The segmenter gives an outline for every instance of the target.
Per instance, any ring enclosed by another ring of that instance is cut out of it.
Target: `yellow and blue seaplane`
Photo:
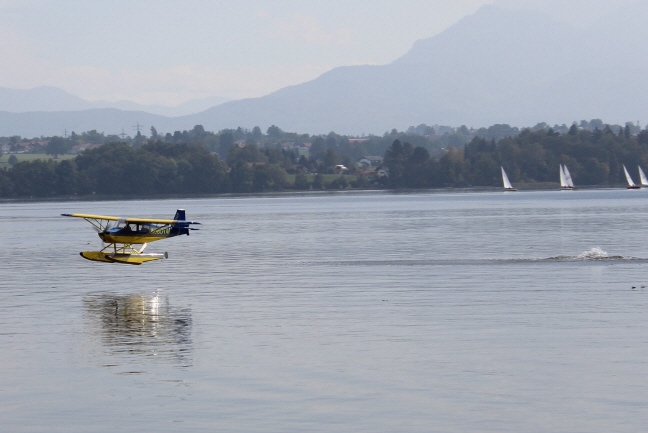
[[[199,230],[189,226],[200,222],[186,220],[184,209],[178,209],[173,220],[159,219],[125,218],[109,216],[82,214],[61,214],[62,216],[82,218],[94,226],[103,243],[108,244],[99,251],[80,252],[81,256],[88,260],[112,263],[121,263],[139,265],[149,261],[168,258],[168,253],[144,253],[147,243],[180,235],[189,235],[190,230]]]

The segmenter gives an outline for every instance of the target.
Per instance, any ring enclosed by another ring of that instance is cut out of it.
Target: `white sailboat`
[[[623,167],[623,168],[627,183],[628,183],[628,189],[640,189],[641,187],[640,185],[636,185],[632,179],[625,166],[624,164]]]
[[[640,181],[642,186],[648,186],[648,179],[646,176],[646,175],[639,165],[638,168],[638,169],[640,177]]]
[[[503,167],[501,167],[502,178],[503,184],[505,191],[517,191],[517,189],[513,188]]]
[[[563,167],[565,178],[567,185],[568,188],[573,189],[575,188],[574,185],[572,178],[567,166],[565,165],[563,165]]]
[[[561,189],[564,190],[572,190],[574,189],[574,185],[572,180],[571,175],[566,165],[564,165],[560,164],[560,177]]]

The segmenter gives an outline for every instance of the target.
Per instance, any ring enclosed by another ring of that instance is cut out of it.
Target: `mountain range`
[[[93,129],[110,134],[125,132],[132,135],[134,125],[154,126],[160,132],[190,129],[199,124],[211,132],[227,128],[260,126],[264,130],[274,124],[287,131],[316,134],[334,131],[341,134],[361,135],[421,124],[464,125],[478,127],[501,123],[517,126],[532,126],[541,122],[563,124],[597,117],[611,123],[642,120],[648,112],[648,95],[645,75],[648,70],[648,57],[638,50],[637,42],[648,36],[648,3],[640,2],[585,29],[555,20],[538,12],[515,10],[486,6],[433,37],[415,42],[409,52],[389,64],[338,67],[309,82],[284,88],[265,96],[233,101],[201,101],[215,105],[204,110],[198,105],[193,113],[180,116],[143,106],[89,102],[54,88],[44,87],[25,92],[0,88],[0,136],[17,135],[28,137],[44,135],[61,135],[64,130],[80,132]]]

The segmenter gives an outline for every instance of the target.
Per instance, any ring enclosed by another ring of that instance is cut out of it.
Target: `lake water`
[[[581,190],[506,193],[496,192],[342,193],[147,201],[1,203],[0,208],[0,424],[6,432],[458,432],[643,432],[648,424],[648,282],[648,190]],[[171,218],[177,208],[186,208],[188,218],[203,222],[199,232],[148,245],[147,252],[169,252],[169,259],[133,266],[89,262],[77,252],[97,249],[101,242],[91,226],[81,219],[59,217],[62,212],[164,218]]]

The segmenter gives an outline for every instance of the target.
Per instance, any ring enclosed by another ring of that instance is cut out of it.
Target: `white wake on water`
[[[592,261],[608,261],[631,260],[641,260],[636,258],[616,255],[614,256],[609,256],[608,253],[599,247],[594,247],[586,251],[584,251],[577,255],[573,256],[563,256],[551,257],[544,260],[549,261],[565,261],[569,262]],[[544,261],[541,258],[539,261]]]
[[[447,265],[482,265],[518,263],[541,263],[564,262],[576,263],[579,262],[611,262],[628,261],[644,263],[648,263],[648,259],[618,255],[609,256],[608,253],[599,247],[593,247],[576,255],[563,255],[544,258],[504,258],[442,259],[438,260],[432,259],[409,259],[387,260],[363,260],[351,261],[347,260],[340,262],[303,262],[310,266],[317,264],[335,264],[347,266],[369,265],[370,266],[393,266],[397,265],[404,266]]]
[[[581,253],[575,257],[580,260],[601,259],[603,259],[608,258],[608,254],[605,251],[598,247],[594,247],[589,250]]]

